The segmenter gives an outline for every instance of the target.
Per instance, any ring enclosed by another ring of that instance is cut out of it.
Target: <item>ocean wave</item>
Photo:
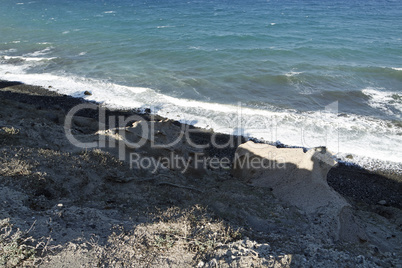
[[[14,53],[18,51],[16,48],[9,48],[11,49],[4,50],[0,50],[0,55],[2,55],[10,53]]]
[[[15,62],[15,60],[26,61],[36,61],[34,62],[42,61],[46,61],[51,60],[57,58],[55,57],[46,58],[42,57],[35,57],[17,56],[2,56],[3,59],[10,62],[11,61]]]
[[[388,114],[396,116],[397,118],[401,118],[402,108],[402,93],[398,92],[383,91],[373,88],[367,88],[362,90],[362,93],[369,97],[368,104],[372,107],[383,111]]]
[[[24,72],[33,67],[39,66],[47,64],[58,57],[47,57],[45,56],[52,52],[53,47],[46,47],[46,48],[28,53],[21,55],[11,55],[13,56],[5,55],[1,56],[0,52],[0,63],[7,65],[9,69],[18,70],[17,72],[24,71]],[[9,54],[11,53],[6,53]]]
[[[177,26],[173,26],[167,25],[165,26],[157,26],[158,29],[167,28],[174,28]]]
[[[295,76],[301,74],[302,74],[302,72],[298,72],[292,71],[287,73],[286,72],[285,76],[290,77]]]
[[[47,47],[41,50],[35,51],[31,53],[24,54],[23,57],[37,57],[46,55],[50,53],[51,53],[54,48],[55,47],[49,46],[51,47]]]

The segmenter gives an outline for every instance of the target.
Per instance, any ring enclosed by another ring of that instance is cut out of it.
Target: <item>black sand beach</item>
[[[43,88],[10,81],[0,81],[0,201],[2,205],[0,215],[0,246],[0,264],[5,266],[38,265],[42,267],[59,267],[66,265],[91,267],[95,265],[114,266],[178,267],[183,266],[212,267],[305,267],[312,265],[325,267],[350,266],[368,267],[381,266],[396,267],[401,264],[402,220],[402,170],[369,171],[357,166],[340,163],[329,171],[327,179],[329,185],[349,203],[367,236],[356,242],[339,241],[325,237],[324,227],[296,208],[284,203],[271,193],[272,189],[252,186],[233,176],[230,169],[192,169],[186,174],[172,168],[155,174],[142,170],[132,170],[127,162],[119,161],[115,149],[85,149],[74,147],[66,138],[64,127],[66,114],[74,107],[88,102]],[[99,141],[99,133],[96,124],[99,117],[98,110],[87,109],[75,115],[72,132],[83,141]],[[106,118],[138,116],[144,120],[158,122],[160,133],[171,133],[172,129],[181,128],[181,123],[134,110],[105,110]],[[233,159],[237,146],[245,142],[245,138],[220,134],[213,136],[221,145],[233,138],[235,144],[230,147],[204,149],[203,156]],[[213,135],[213,131],[197,129],[189,135],[195,144],[207,144]],[[143,148],[140,155],[156,158],[161,151]],[[184,145],[175,151],[189,158],[194,152]],[[17,234],[22,238],[14,242],[12,234]],[[13,243],[15,250],[5,248]],[[107,136],[116,134],[106,131]],[[17,249],[24,254],[16,254]]]

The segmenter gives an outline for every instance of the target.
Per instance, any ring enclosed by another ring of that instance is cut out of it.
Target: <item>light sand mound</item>
[[[233,170],[233,175],[246,181],[254,186],[269,187],[275,196],[289,205],[296,206],[321,224],[328,233],[334,240],[357,241],[360,239],[367,240],[366,236],[356,223],[349,203],[339,194],[330,187],[327,183],[327,174],[332,167],[336,164],[331,154],[324,148],[317,148],[311,149],[306,152],[301,148],[279,148],[266,144],[259,144],[249,141],[237,147],[236,155]]]

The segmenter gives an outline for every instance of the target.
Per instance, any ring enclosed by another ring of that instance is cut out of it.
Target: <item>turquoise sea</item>
[[[136,108],[151,108],[155,113],[198,126],[211,128],[218,132],[239,134],[294,146],[326,146],[340,157],[353,154],[355,160],[368,163],[374,159],[402,163],[402,1],[336,0],[307,0],[303,1],[277,0],[186,0],[143,1],[129,0],[54,0],[20,1],[2,0],[0,4],[0,79],[21,81],[26,83],[45,86],[63,93],[98,101],[113,107]],[[84,96],[84,90],[92,91],[93,96]]]

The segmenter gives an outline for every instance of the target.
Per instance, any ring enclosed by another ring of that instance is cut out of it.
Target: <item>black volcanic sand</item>
[[[147,169],[134,169],[118,159],[119,148],[111,146],[100,149],[79,148],[70,143],[64,129],[66,115],[73,107],[88,102],[84,99],[59,94],[50,87],[45,88],[0,80],[0,266],[78,267],[110,266],[139,267],[337,267],[341,264],[346,267],[401,267],[402,224],[401,201],[402,174],[400,170],[378,170],[374,172],[342,163],[332,168],[328,175],[328,183],[353,205],[353,217],[367,236],[359,236],[353,244],[330,236],[334,231],[322,210],[310,215],[279,200],[269,188],[252,186],[232,175],[230,168],[188,170],[184,173],[174,169],[161,169],[154,173]],[[72,121],[71,130],[77,140],[95,142],[103,135],[112,137],[110,141],[121,139],[120,130],[116,132],[116,116],[127,121],[122,131],[135,133],[136,127],[130,125],[140,120],[154,120],[158,129],[156,139],[167,140],[184,130],[194,144],[210,145],[212,137],[220,145],[234,140],[234,145],[222,149],[211,147],[202,150],[202,156],[234,159],[236,148],[247,138],[214,133],[210,130],[184,125],[177,121],[150,114],[150,110],[106,110],[106,131],[99,132],[99,109],[82,109]],[[152,148],[150,144],[131,150],[143,155],[143,159],[158,158],[172,152],[185,157],[198,152],[188,141],[166,151]],[[355,230],[351,220],[340,218],[348,223],[342,225],[350,235]],[[187,131],[188,127],[197,131]]]
[[[390,170],[385,172],[374,172],[366,170],[358,166],[339,163],[337,166],[331,169],[327,177],[329,185],[332,187],[354,205],[369,207],[378,211],[376,204],[381,201],[385,202],[385,206],[390,206],[402,208],[402,176],[394,171]],[[38,110],[62,110],[67,113],[70,109],[79,104],[89,102],[83,99],[60,94],[42,87],[27,85],[20,82],[8,81],[0,80],[0,97],[25,104],[35,105]],[[106,110],[106,117],[112,115],[117,116],[119,115],[124,116],[139,115],[144,119],[149,120],[151,116],[148,109],[145,109],[145,113],[133,108],[132,110]],[[220,149],[212,148],[207,151],[211,156],[233,158],[234,154],[236,148],[232,148]],[[211,132],[206,131],[193,132],[191,138],[195,143],[204,144],[210,142]],[[96,110],[86,110],[85,114],[81,113],[76,114],[85,117],[98,118],[98,114]],[[222,144],[231,137],[225,134],[217,135],[217,141]],[[238,139],[233,139],[239,143],[246,142],[245,138]],[[175,121],[171,121],[175,124],[179,125],[182,123]]]

